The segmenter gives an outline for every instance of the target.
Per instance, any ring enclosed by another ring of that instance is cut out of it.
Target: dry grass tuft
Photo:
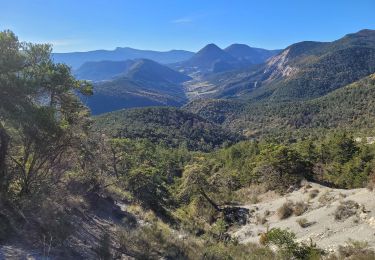
[[[319,190],[318,189],[314,189],[310,191],[309,194],[309,198],[312,199],[316,198],[318,196],[319,192]]]
[[[335,197],[331,192],[332,191],[327,190],[319,197],[318,201],[323,205],[327,205],[334,201]]]
[[[259,226],[259,224],[262,225],[266,224],[268,220],[267,221],[267,217],[265,213],[262,217],[260,214],[257,214],[256,217],[256,222]]]
[[[306,228],[316,223],[317,222],[310,222],[305,218],[301,218],[296,221],[299,225],[300,227],[305,228]]]
[[[295,204],[293,208],[293,212],[296,216],[300,216],[307,211],[308,207],[308,204],[304,202],[300,201]]]
[[[340,259],[361,259],[366,260],[375,259],[375,253],[373,249],[369,248],[368,244],[367,242],[359,241],[349,240],[345,246],[340,246],[338,250],[339,258]]]
[[[350,200],[346,201],[343,201],[337,208],[334,215],[335,216],[335,220],[342,221],[340,220],[344,220],[356,214],[357,211],[359,207],[359,205],[357,202]]]
[[[285,219],[290,217],[293,213],[293,203],[291,202],[286,202],[277,210],[277,214],[280,220],[281,219]]]

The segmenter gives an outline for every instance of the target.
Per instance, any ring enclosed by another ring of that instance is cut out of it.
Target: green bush
[[[201,257],[199,258],[195,257],[194,259],[217,260],[263,260],[276,259],[275,253],[270,249],[265,247],[261,247],[253,244],[246,244],[224,243],[215,243],[203,248]]]
[[[265,233],[264,240],[265,245],[274,245],[278,247],[280,255],[284,258],[289,259],[299,259],[303,260],[312,259],[319,259],[324,253],[324,251],[318,248],[311,240],[309,244],[295,242],[296,237],[294,233],[289,231],[278,228],[274,228]]]

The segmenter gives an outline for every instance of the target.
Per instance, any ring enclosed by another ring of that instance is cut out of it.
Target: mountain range
[[[182,50],[160,51],[143,50],[135,49],[127,47],[118,47],[114,50],[98,50],[83,52],[61,53],[53,53],[52,57],[56,63],[65,63],[73,68],[74,70],[77,69],[86,62],[101,61],[105,60],[116,61],[122,61],[130,59],[138,59],[142,58],[149,59],[165,64],[177,62],[182,61],[188,59],[193,56],[193,52]]]
[[[85,59],[88,60],[76,68],[73,65],[73,69],[77,78],[95,81],[105,80],[109,80],[125,72],[132,63],[132,60],[141,59],[149,59],[162,64],[168,66],[185,74],[197,73],[201,74],[214,73],[247,67],[253,64],[259,64],[264,62],[269,58],[280,52],[280,50],[267,50],[258,48],[254,48],[244,44],[233,44],[225,49],[220,49],[216,44],[208,44],[196,53],[192,53],[186,56],[184,60],[177,62],[170,62],[166,65],[164,61],[169,57],[163,59],[151,58],[148,53],[132,49],[130,49],[136,51],[137,55],[124,55],[123,57],[137,57],[118,60],[117,56],[106,55],[107,59],[99,60],[95,58],[91,59],[92,53],[97,51],[82,53],[71,53],[70,55],[73,57],[85,54]],[[170,56],[170,53],[164,53],[163,56]],[[70,62],[66,64],[72,65]],[[55,61],[59,61],[57,58]]]
[[[244,44],[233,44],[225,49],[222,49],[212,43],[207,45],[200,50],[189,59],[173,65],[174,68],[188,74],[204,74],[215,73],[243,68],[255,64],[263,63],[269,58],[277,54],[280,50],[268,50],[257,48],[253,48]]]
[[[367,30],[352,33],[332,42],[323,42],[305,41],[293,44],[282,50],[267,50],[254,48],[241,44],[235,44],[223,49],[214,44],[208,44],[196,53],[192,53],[182,61],[165,64],[161,64],[154,60],[147,59],[88,61],[74,71],[78,78],[94,81],[94,96],[87,99],[87,104],[95,115],[124,108],[152,106],[170,106],[181,107],[217,124],[222,124],[236,131],[245,131],[247,136],[255,136],[275,132],[279,129],[298,129],[302,127],[312,127],[317,129],[319,125],[329,128],[340,123],[327,123],[325,108],[335,104],[344,104],[352,109],[367,88],[366,92],[369,97],[373,80],[366,78],[375,73],[375,30]],[[341,122],[340,111],[331,107],[333,121]],[[365,112],[365,107],[360,107],[357,117]],[[370,101],[365,101],[366,105],[372,105]],[[348,100],[343,93],[350,95]],[[268,130],[259,132],[259,128]]]
[[[140,59],[114,60],[87,61],[77,68],[73,70],[77,78],[94,82],[94,89],[95,95],[85,100],[86,104],[90,107],[93,114],[107,112],[123,108],[166,105],[173,106],[181,106],[189,100],[186,94],[186,82],[194,80],[195,74],[217,74],[218,72],[232,70],[249,66],[254,63],[263,61],[267,58],[278,52],[255,48],[252,48],[246,45],[235,44],[228,47],[226,51],[213,44],[209,44],[188,59],[179,63],[161,64],[154,60],[144,58]],[[91,52],[86,55],[86,59],[90,58]],[[147,56],[148,52],[141,55]],[[72,56],[77,55],[72,52]]]
[[[206,99],[197,99],[185,106],[186,110],[198,114],[206,119],[243,133],[248,136],[273,135],[280,137],[280,133],[308,134],[312,131],[301,131],[307,129],[324,132],[329,129],[345,129],[365,133],[371,130],[375,125],[373,108],[374,104],[375,42],[375,30],[362,30],[356,33],[349,34],[333,42],[302,42],[291,45],[265,63],[252,69],[218,74],[204,79],[217,88],[206,95]]]
[[[331,42],[300,42],[287,47],[278,54],[269,59],[264,63],[244,70],[232,71],[207,76],[200,80],[206,83],[207,88],[200,88],[198,96],[217,98],[245,98],[253,100],[291,100],[315,98],[326,94],[336,89],[351,83],[374,72],[375,70],[375,46],[374,42],[375,30],[363,30],[356,33],[349,34],[338,40]],[[190,88],[194,89],[194,85]]]

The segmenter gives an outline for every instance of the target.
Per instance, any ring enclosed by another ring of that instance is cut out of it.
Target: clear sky
[[[111,0],[0,0],[0,30],[11,29],[24,41],[47,42],[54,44],[54,50],[58,52],[81,51],[97,49],[113,49],[118,46],[158,50],[181,49],[196,51],[208,43],[215,43],[223,48],[232,43],[244,43],[252,46],[272,49],[285,47],[293,43],[304,40],[330,41],[339,38],[348,33],[355,32],[361,29],[375,29],[375,0],[262,0],[256,1],[246,0]]]

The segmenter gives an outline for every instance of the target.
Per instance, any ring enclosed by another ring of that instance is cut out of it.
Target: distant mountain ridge
[[[212,43],[207,45],[200,50],[188,60],[184,62],[183,62],[185,66],[198,67],[202,68],[203,69],[211,69],[215,62],[221,61],[222,62],[226,62],[230,63],[235,61],[235,58],[223,50],[221,49],[216,45]]]
[[[253,48],[244,44],[233,44],[224,49],[220,48],[216,45],[212,43],[207,45],[200,50],[189,59],[178,63],[174,65],[174,68],[188,74],[195,73],[217,73],[232,70],[243,68],[255,64],[263,63],[269,58],[277,54],[280,50],[269,50],[257,48]]]
[[[178,62],[186,60],[193,56],[193,52],[182,50],[161,51],[143,50],[135,49],[127,47],[119,47],[114,50],[96,50],[84,52],[58,53],[53,53],[52,56],[54,61],[60,63],[65,63],[70,66],[74,69],[77,69],[86,62],[103,61],[105,60],[110,61],[124,61],[130,59],[150,59],[155,61],[161,63],[165,64]]]
[[[116,64],[125,67],[125,71],[121,72],[117,77],[111,80],[99,81],[94,84],[94,95],[88,98],[86,103],[91,109],[93,114],[98,114],[112,111],[124,108],[134,107],[157,106],[182,106],[187,100],[182,85],[183,82],[191,78],[170,68],[148,59],[139,59]]]
[[[258,48],[251,47],[245,44],[232,44],[223,50],[232,56],[242,61],[247,61],[251,63],[252,64],[259,64],[264,62],[271,57],[279,53],[282,50],[269,50]]]
[[[253,48],[244,44],[232,44],[223,50],[216,45],[212,43],[207,45],[196,53],[179,51],[163,52],[144,51],[128,48],[118,48],[113,51],[102,51],[82,52],[61,54],[55,53],[53,55],[56,62],[63,62],[72,66],[76,76],[81,79],[100,80],[106,80],[120,74],[128,68],[129,60],[142,59],[149,59],[164,64],[169,64],[174,69],[181,71],[186,74],[196,71],[203,72],[212,72],[216,73],[245,67],[249,65],[262,63],[272,56],[277,54],[280,50],[268,50],[257,48]],[[182,52],[171,58],[172,52]]]
[[[211,85],[215,85],[215,89],[210,88],[211,97],[216,98],[248,98],[254,100],[286,100],[309,99],[318,97],[326,94],[338,88],[342,87],[370,74],[375,72],[375,30],[363,30],[356,33],[349,34],[338,40],[331,42],[318,42],[306,41],[293,44],[289,46],[276,55],[268,59],[267,62],[257,67],[253,67],[246,70],[218,74],[201,79]]]

